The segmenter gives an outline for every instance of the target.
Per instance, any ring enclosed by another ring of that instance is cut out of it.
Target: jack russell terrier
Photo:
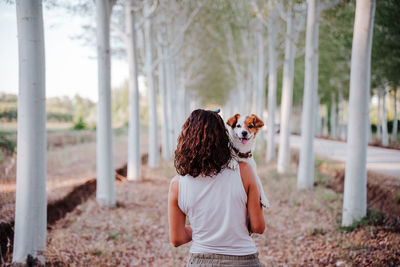
[[[240,114],[236,114],[228,120],[227,123],[230,135],[231,135],[232,146],[234,151],[238,157],[239,162],[240,161],[249,163],[253,169],[255,174],[257,183],[260,193],[260,201],[263,207],[269,208],[269,202],[264,192],[261,181],[257,173],[256,164],[255,160],[253,159],[252,152],[255,139],[257,133],[264,125],[263,121],[254,114],[247,116],[241,116]]]

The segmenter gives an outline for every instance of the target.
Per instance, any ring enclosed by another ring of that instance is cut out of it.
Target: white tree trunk
[[[370,115],[370,108],[371,88],[371,57],[369,57],[368,66],[368,71],[367,69],[368,75],[367,80],[368,96],[367,101],[365,107],[366,105],[367,126],[366,124],[367,129],[366,130],[368,134],[367,138],[369,144],[370,143],[372,142],[372,136],[373,138],[372,131]],[[372,40],[373,34],[372,32],[369,36],[369,42],[372,44]],[[368,49],[372,50],[372,45]],[[369,51],[370,54],[372,52],[370,51]]]
[[[162,109],[162,157],[165,159],[169,159],[171,156],[171,150],[169,142],[170,142],[169,136],[168,125],[168,101],[167,94],[166,65],[166,60],[162,60],[158,67],[159,79],[159,83],[160,97]],[[160,57],[166,57],[164,52],[165,48],[161,46],[158,46],[158,53]]]
[[[261,28],[257,31],[257,39],[258,61],[258,76],[257,74],[258,81],[257,85],[258,91],[258,102],[259,100],[257,107],[258,107],[256,115],[263,119],[265,100],[265,66],[264,45],[264,36],[263,27],[259,27]],[[242,87],[241,90],[239,91],[242,91]]]
[[[252,71],[253,89],[253,99],[252,101],[253,105],[252,109],[255,114],[257,113],[259,109],[258,106],[259,101],[258,100],[259,96],[259,92],[257,84],[258,82],[258,73],[257,69],[258,65],[258,57],[257,55],[254,59],[252,66]]]
[[[391,140],[392,142],[396,142],[397,140],[398,123],[398,119],[397,102],[397,85],[395,85],[394,88],[394,118],[392,131],[392,135]]]
[[[100,205],[110,207],[115,206],[115,175],[113,157],[113,148],[111,114],[111,70],[110,47],[110,16],[112,7],[110,1],[96,0],[97,43],[98,67],[98,91],[99,89],[98,110],[97,137],[97,182],[96,195],[97,201]]]
[[[271,14],[269,19],[268,38],[268,66],[269,70],[268,77],[268,112],[267,143],[267,162],[272,161],[275,157],[275,116],[276,102],[277,80],[277,73],[276,68],[277,64],[276,53],[276,25],[275,27],[276,20],[275,16]]]
[[[153,67],[153,50],[152,19],[152,14],[150,14],[150,1],[146,0],[145,3],[145,10],[144,12],[146,17],[144,22],[145,38],[145,66],[146,70],[147,82],[149,93],[148,95],[149,99],[149,140],[148,163],[149,167],[153,168],[159,166],[159,151],[158,128],[157,111],[156,94],[156,90],[154,82]]]
[[[378,102],[377,119],[377,139],[381,141],[382,141],[382,116],[381,112],[382,110],[381,106],[382,100],[381,92],[379,89],[378,94]]]
[[[382,93],[382,118],[381,123],[382,121],[382,145],[384,146],[388,146],[389,141],[388,134],[387,120],[386,111],[386,90],[384,89]]]
[[[171,56],[167,59],[166,65],[167,83],[167,98],[168,106],[167,104],[168,110],[168,118],[169,144],[170,148],[169,152],[172,156],[174,150],[176,146],[175,122],[174,113],[175,115],[175,88],[173,76],[172,66],[172,62],[173,60]]]
[[[324,110],[323,127],[323,136],[328,136],[329,132],[328,134],[328,106],[326,103],[324,106]]]
[[[277,168],[278,173],[284,173],[288,171],[290,162],[290,132],[291,134],[290,124],[292,108],[293,87],[294,69],[295,45],[292,41],[293,31],[293,14],[291,9],[288,9],[286,24],[287,23],[285,46],[285,59],[283,68],[282,94],[281,105],[281,112],[279,146]]]
[[[17,174],[14,241],[13,262],[24,263],[29,255],[40,260],[44,265],[44,252],[46,248],[47,212],[46,183],[46,113],[45,100],[46,96],[45,83],[45,58],[42,1],[16,0],[16,6],[18,37],[19,72],[18,118],[17,155]]]
[[[336,104],[336,97],[335,93],[332,92],[331,95],[331,107],[330,122],[331,130],[330,134],[331,138],[335,139],[337,138],[336,115],[336,109],[337,111]]]
[[[342,225],[349,226],[355,221],[359,220],[366,215],[367,196],[366,161],[367,137],[366,127],[367,121],[365,104],[368,96],[368,83],[369,59],[371,55],[371,40],[369,36],[372,32],[375,7],[375,0],[357,0],[356,7],[352,51],[350,85],[349,109],[347,153],[345,179]]]
[[[314,64],[314,72],[313,83],[314,89],[313,89],[315,93],[314,96],[315,104],[314,102],[315,114],[315,136],[321,136],[321,126],[320,105],[320,101],[318,93],[318,85],[319,57],[318,53],[319,45],[319,19],[320,13],[318,9],[317,8],[314,26]]]
[[[322,133],[322,123],[321,112],[321,108],[319,98],[319,96],[318,96],[316,97],[315,98],[315,132],[315,136],[320,137]]]
[[[368,134],[367,139],[369,144],[370,143],[372,142],[372,130],[370,116],[370,106],[369,108],[370,102],[370,85],[368,86],[368,96],[366,104],[366,109],[367,115],[366,113],[367,119],[367,123],[366,128],[367,126],[366,130]],[[370,83],[370,76],[369,74],[368,83],[369,84],[371,84]],[[370,62],[369,65],[370,67]],[[370,74],[370,71],[369,72]]]
[[[127,48],[129,71],[129,118],[128,141],[128,167],[127,180],[141,180],[141,163],[140,140],[140,126],[139,103],[138,74],[136,39],[135,22],[135,15],[131,5],[131,0],[125,0],[125,11],[127,42]]]
[[[315,111],[314,106],[315,83],[314,81],[316,73],[315,72],[316,69],[314,65],[316,62],[315,56],[319,52],[315,50],[316,46],[315,39],[315,24],[318,17],[318,4],[319,0],[309,0],[307,8],[307,22],[306,41],[305,64],[305,78],[304,85],[303,108],[302,117],[301,140],[301,145],[299,161],[298,179],[297,182],[298,188],[312,188],[314,180],[314,121],[313,116]]]
[[[339,91],[339,95],[338,112],[338,137],[343,140],[344,124],[344,100],[342,91]]]

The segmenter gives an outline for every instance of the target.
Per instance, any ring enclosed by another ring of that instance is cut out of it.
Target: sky
[[[48,9],[44,8],[43,10],[45,37],[46,63],[46,97],[63,96],[68,96],[72,97],[76,94],[94,101],[98,100],[97,87],[97,70],[96,51],[95,47],[83,46],[82,41],[71,38],[82,32],[81,26],[87,22],[87,18],[68,15],[63,9]],[[0,0],[0,93],[18,93],[18,50],[16,16],[16,9],[14,4],[7,4]],[[126,62],[112,58],[112,88],[121,86],[128,77],[128,67]]]

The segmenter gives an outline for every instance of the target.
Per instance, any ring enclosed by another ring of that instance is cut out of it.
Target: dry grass
[[[117,195],[118,207],[114,209],[100,209],[93,198],[88,201],[55,225],[49,233],[48,240],[47,260],[53,263],[60,263],[75,266],[86,265],[119,266],[184,266],[188,257],[189,244],[178,248],[173,248],[168,241],[167,196],[169,181],[174,174],[172,162],[164,162],[161,168],[154,170],[144,169],[144,182],[125,182],[117,185]],[[400,234],[393,232],[388,232],[381,228],[373,226],[363,227],[351,232],[340,232],[338,223],[342,206],[342,195],[321,185],[316,186],[314,190],[297,191],[296,186],[296,175],[294,171],[284,175],[278,175],[275,171],[275,165],[267,165],[259,164],[258,170],[271,203],[272,207],[265,211],[267,229],[263,235],[253,235],[260,253],[260,260],[268,266],[347,266],[368,264],[372,266],[388,265],[400,262]]]

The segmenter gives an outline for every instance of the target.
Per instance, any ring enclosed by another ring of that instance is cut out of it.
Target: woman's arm
[[[172,244],[176,247],[189,242],[192,240],[192,230],[190,226],[185,226],[186,219],[186,215],[181,211],[178,205],[179,183],[179,176],[176,176],[171,180],[168,197],[168,207],[169,227],[170,239]]]
[[[247,207],[250,221],[250,229],[252,232],[262,234],[265,229],[265,221],[261,203],[260,202],[260,195],[257,184],[254,172],[252,166],[245,162],[240,162],[239,164],[242,181],[248,197]]]

